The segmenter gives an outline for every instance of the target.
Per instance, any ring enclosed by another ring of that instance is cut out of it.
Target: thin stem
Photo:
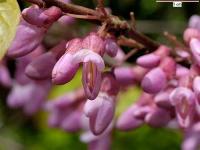
[[[85,15],[97,15],[97,12],[95,10],[88,8],[77,5],[76,5],[69,3],[64,3],[63,1],[59,0],[43,0],[46,4],[46,5],[50,7],[51,6],[56,6],[60,8],[63,12],[68,13],[76,14]]]
[[[134,40],[130,38],[126,38],[125,36],[120,36],[118,39],[117,43],[122,46],[125,46],[133,48],[139,48],[139,49],[143,48],[143,46]]]
[[[65,13],[65,15],[75,18],[89,20],[96,20],[99,18],[97,16],[89,15],[80,15],[68,13]]]

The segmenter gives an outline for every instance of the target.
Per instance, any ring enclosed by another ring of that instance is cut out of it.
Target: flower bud
[[[61,128],[65,130],[66,131],[71,132],[75,132],[79,130],[80,130],[81,126],[81,121],[80,123],[81,119],[81,113],[79,111],[75,111],[68,115],[66,115],[61,124]]]
[[[114,68],[114,72],[113,70],[116,79],[119,84],[120,85],[124,86],[133,85],[135,84],[135,75],[133,69],[130,67],[118,67]]]
[[[148,113],[145,117],[145,122],[149,125],[153,127],[162,127],[166,125],[167,125],[167,124],[170,120],[171,119],[170,114],[169,112],[163,109],[156,107],[157,108],[152,108],[152,111]]]
[[[115,40],[111,38],[107,38],[105,41],[105,52],[111,57],[115,57],[117,54],[119,49],[120,49]]]
[[[21,85],[17,83],[15,83],[13,88],[7,99],[7,104],[8,102],[9,107],[16,108],[22,107],[24,112],[28,115],[32,115],[38,111],[42,106],[45,99],[46,99],[51,86],[50,81],[48,80],[43,80],[45,81],[31,82],[30,82],[24,85]],[[36,93],[38,94],[35,94]]]
[[[133,110],[137,107],[135,106],[131,106],[131,107],[126,110],[126,111],[122,113],[120,117],[118,119],[116,124],[116,128],[120,129],[118,130],[127,131],[132,130],[141,126],[142,124],[143,126],[143,121],[139,119],[136,119],[133,115]]]
[[[51,88],[51,84],[50,80],[44,80],[42,81],[38,81],[34,84],[36,84],[35,87],[32,92],[31,99],[27,99],[27,100],[24,106],[23,105],[23,110],[25,114],[30,115],[32,115],[39,111],[39,109],[41,109],[44,103],[44,102],[47,98],[49,92]],[[24,93],[23,95],[25,95]],[[35,94],[36,93],[38,94]]]
[[[33,93],[32,92],[34,88],[34,85],[32,84],[30,84],[23,86],[19,84],[15,83],[11,91],[8,96],[7,101],[8,106],[12,108],[18,108],[22,106],[26,103],[26,101],[31,99]],[[22,93],[23,91],[23,95]]]
[[[136,108],[133,112],[133,116],[138,119],[144,120],[144,119],[147,113],[148,114],[151,110],[152,108],[151,107],[147,105],[148,106],[140,106],[136,107]]]
[[[51,52],[47,52],[49,53],[46,53],[42,55],[41,55],[34,60],[27,66],[25,71],[26,75],[30,77],[30,78],[37,79],[44,79],[51,78],[51,73],[54,66],[56,62],[56,59],[53,53]]]
[[[194,15],[190,17],[188,25],[190,26],[188,27],[194,28],[200,30],[200,16],[196,15]]]
[[[176,73],[176,65],[177,67],[176,63],[172,57],[165,57],[160,64],[160,66],[158,67],[162,68],[162,69],[166,75],[167,79],[170,79],[168,80],[173,79],[174,79],[174,77]]]
[[[168,109],[172,108],[172,105],[169,99],[169,97],[171,90],[167,90],[169,91],[163,91],[157,94],[154,98],[154,100],[157,105],[158,106],[162,108]]]
[[[113,97],[117,96],[118,92],[119,94],[119,84],[117,83],[115,78],[113,74],[111,73],[106,72],[106,73],[103,74],[103,79],[101,85],[101,92],[105,92],[106,93],[110,96],[115,96]]]
[[[51,7],[45,10],[46,9],[42,9],[36,6],[31,6],[31,7],[24,9],[22,13],[23,18],[29,23],[33,25],[35,25],[39,27],[48,27],[60,17],[62,13],[60,9],[54,6]]]
[[[137,59],[137,64],[141,66],[141,67],[150,68],[157,67],[159,65],[160,61],[160,56],[158,56],[154,54],[147,54],[143,56],[142,56]]]
[[[96,99],[91,102],[87,102],[84,110],[85,110],[86,115],[89,117],[91,132],[92,130],[93,134],[98,135],[102,133],[108,126],[112,120],[114,115],[115,109],[115,103],[113,97],[109,97],[109,96],[103,93],[100,93]],[[88,101],[90,101],[89,99]]]
[[[35,59],[27,66],[25,71],[26,75],[30,77],[30,78],[37,79],[45,79],[49,78],[50,80],[52,72],[53,68],[56,63],[56,56],[59,55],[55,53],[60,53],[60,51],[64,51],[66,43],[66,42],[63,41],[57,45],[48,52],[39,56]]]
[[[25,21],[22,19],[19,25],[18,25],[15,37],[13,40],[11,45],[8,50],[7,55],[10,57],[20,57],[25,55],[31,52],[37,48],[40,44],[45,34],[46,30],[45,28],[39,28],[33,25],[29,24]]]
[[[159,68],[154,68],[156,69],[153,69],[146,74],[142,81],[141,85],[143,89],[145,92],[154,94],[160,92],[166,85],[166,75],[163,70]]]

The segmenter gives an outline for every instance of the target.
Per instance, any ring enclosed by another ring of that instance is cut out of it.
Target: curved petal
[[[63,84],[68,82],[72,80],[72,79],[75,75],[79,67],[79,64],[74,62],[73,55],[69,53],[65,53],[58,61],[54,67],[52,73],[52,79],[53,83],[58,84]]]
[[[105,66],[103,58],[98,54],[89,49],[83,49],[81,50],[76,52],[73,56],[73,63],[77,64],[79,63],[94,62],[92,63],[96,64],[98,70],[101,71],[105,68]]]

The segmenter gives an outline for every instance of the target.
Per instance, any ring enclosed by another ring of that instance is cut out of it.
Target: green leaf
[[[2,59],[2,58],[6,52],[10,45],[15,35],[16,29],[20,19],[20,11],[19,6],[16,0],[0,0],[0,59]]]

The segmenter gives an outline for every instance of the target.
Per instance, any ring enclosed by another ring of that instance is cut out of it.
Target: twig
[[[176,36],[166,31],[165,30],[164,35],[174,46],[182,48],[185,50],[187,50],[186,46],[182,43],[179,41],[178,41]]]
[[[122,46],[128,46],[126,47],[136,48],[140,49],[144,47],[143,46],[134,40],[129,38],[127,38],[124,36],[120,36],[118,39],[117,43]]]
[[[130,12],[131,26],[133,29],[136,29],[136,22],[134,12]]]
[[[64,3],[63,1],[59,0],[43,0],[44,3],[45,1],[45,6],[47,7],[56,6],[60,8],[63,12],[72,14],[77,15],[84,15],[99,16],[99,19],[98,16],[96,21],[92,20],[92,22],[96,23],[101,24],[104,22],[106,22],[108,26],[111,29],[107,31],[121,32],[125,32],[132,38],[136,41],[140,43],[146,47],[151,51],[153,51],[158,48],[159,44],[155,42],[146,36],[136,31],[132,28],[130,26],[127,21],[121,20],[116,16],[101,16],[100,17],[101,13],[99,15],[98,11],[92,9],[77,5],[68,3]],[[41,0],[26,0],[35,4],[40,4]]]
[[[51,6],[56,6],[60,8],[63,12],[68,13],[74,14],[87,15],[98,15],[96,11],[92,9],[77,5],[76,5],[69,3],[64,3],[63,1],[59,0],[42,0],[45,2],[46,6],[50,7]],[[34,0],[36,1],[38,0]]]

